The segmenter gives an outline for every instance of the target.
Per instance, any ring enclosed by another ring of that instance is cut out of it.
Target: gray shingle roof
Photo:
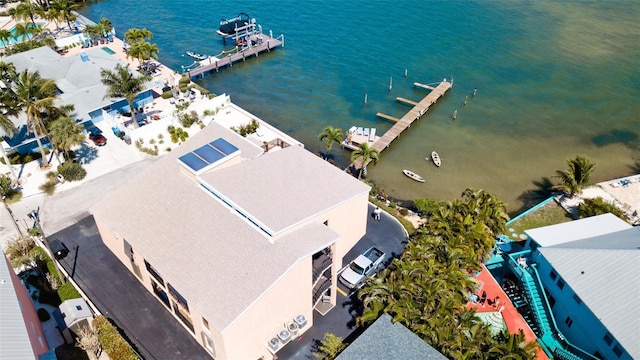
[[[637,227],[549,247],[539,248],[539,252],[545,257],[566,283],[618,341],[633,358],[640,358],[640,343],[638,339],[638,329],[640,329],[640,309],[637,304],[640,297],[640,235],[640,228]]]
[[[279,182],[296,183],[309,176],[297,173],[301,163],[311,163],[320,170],[307,169],[316,176],[330,179],[328,184],[336,185],[338,192],[348,198],[351,194],[338,189],[346,188],[356,193],[369,192],[367,185],[353,186],[355,180],[304,149],[292,147],[260,156],[261,150],[238,135],[214,122],[188,140],[179,148],[166,155],[140,174],[131,176],[131,180],[111,196],[92,209],[97,221],[101,222],[131,244],[135,252],[145,257],[159,273],[177,289],[215,328],[221,331],[228,326],[299,260],[307,257],[338,240],[339,235],[321,223],[315,223],[300,228],[272,242],[261,232],[208,193],[199,185],[180,172],[177,158],[211,141],[221,137],[240,149],[245,162],[226,168],[214,170],[207,178],[237,201],[253,211],[253,215],[268,217],[265,221],[270,223],[272,215],[263,208],[243,202],[247,192],[261,205],[290,218],[289,209],[293,208],[306,215],[325,210],[306,202],[311,209],[282,203],[300,201],[298,191],[317,200],[324,206],[332,206],[324,192],[316,192],[308,188],[319,184],[312,182],[301,188],[299,184],[291,185],[289,194],[279,188]],[[262,173],[254,172],[253,166],[263,169]],[[272,185],[279,197],[272,197]],[[339,176],[343,181],[330,180]],[[229,184],[234,178],[238,185]]]
[[[409,360],[448,359],[400,323],[392,323],[392,317],[387,314],[383,314],[362,334],[347,347],[335,360],[383,360],[396,359]]]

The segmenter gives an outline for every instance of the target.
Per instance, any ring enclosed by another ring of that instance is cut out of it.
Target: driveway
[[[51,240],[58,239],[71,251],[60,263],[87,295],[103,315],[113,321],[144,359],[212,359],[209,355],[155,297],[144,288],[136,278],[111,252],[103,243],[92,216],[88,216],[69,227],[47,237]]]
[[[324,316],[314,311],[313,326],[299,338],[283,347],[277,354],[279,360],[292,359],[315,359],[313,352],[319,341],[323,338],[325,333],[331,333],[341,337],[349,343],[363,330],[356,326],[356,318],[362,314],[362,306],[355,292],[345,296],[339,291],[337,295],[337,302],[335,307]],[[376,246],[386,254],[387,259],[383,265],[388,266],[392,258],[401,255],[407,238],[405,230],[396,219],[383,212],[381,220],[377,221],[370,217],[367,223],[367,233],[345,256],[342,260],[342,264],[347,265],[359,255],[372,246]],[[373,206],[369,205],[369,213],[373,212]],[[345,288],[338,285],[346,293]]]

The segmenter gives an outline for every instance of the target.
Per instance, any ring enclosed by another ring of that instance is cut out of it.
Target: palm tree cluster
[[[0,128],[8,135],[14,134],[17,128],[11,119],[16,119],[22,114],[26,114],[26,127],[34,136],[41,154],[41,166],[47,168],[49,164],[42,138],[48,138],[52,143],[55,150],[63,151],[66,156],[72,147],[84,141],[82,126],[77,124],[69,116],[74,110],[74,105],[57,105],[57,88],[53,80],[41,77],[38,71],[33,72],[26,69],[17,74],[13,64],[0,62],[0,68],[2,75],[8,86],[5,90],[0,93]],[[9,165],[9,161],[3,151],[5,163]]]
[[[131,28],[125,33],[124,38],[125,40],[130,46],[127,51],[127,58],[134,58],[138,59],[140,65],[140,69],[144,74],[151,70],[151,66],[148,62],[151,58],[158,59],[159,50],[158,46],[147,41],[153,37],[153,33],[145,28],[141,29],[137,28]]]
[[[107,39],[108,34],[112,31],[113,27],[112,23],[109,19],[102,17],[99,23],[95,24],[89,24],[85,25],[84,34],[92,41],[98,41],[104,43]]]
[[[460,199],[442,204],[426,224],[422,226],[410,240],[400,258],[393,261],[390,266],[374,278],[368,279],[366,285],[359,293],[365,309],[360,319],[363,324],[373,321],[383,313],[391,314],[395,323],[399,321],[447,357],[458,359],[531,359],[535,357],[535,344],[525,342],[523,333],[515,334],[503,333],[493,336],[488,326],[475,316],[475,309],[466,308],[469,293],[476,291],[478,286],[472,275],[481,269],[481,263],[488,258],[494,245],[495,236],[503,232],[508,216],[503,203],[492,195],[482,190],[467,189]]]
[[[51,33],[46,30],[41,24],[36,22],[36,17],[40,17],[49,21],[53,21],[58,29],[61,22],[65,22],[70,30],[72,27],[71,22],[76,20],[75,11],[80,5],[72,0],[33,1],[31,0],[22,0],[16,7],[9,9],[9,14],[17,23],[15,27],[15,35],[5,29],[0,30],[0,41],[7,45],[4,50],[5,55],[25,51],[45,45],[50,46],[56,45]]]
[[[151,77],[147,75],[143,75],[137,76],[131,72],[128,65],[124,66],[120,64],[117,64],[114,70],[105,69],[101,70],[101,82],[107,87],[107,91],[104,97],[105,99],[109,98],[113,99],[118,98],[125,98],[127,101],[132,114],[134,128],[138,126],[136,119],[136,110],[133,103],[138,94],[145,89],[146,82],[150,81]]]

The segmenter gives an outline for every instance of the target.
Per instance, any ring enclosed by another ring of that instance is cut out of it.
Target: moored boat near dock
[[[238,40],[255,34],[257,25],[256,20],[251,18],[247,13],[239,13],[236,17],[228,19],[221,19],[219,29],[215,32],[223,38],[223,42],[230,38],[235,40],[237,45]]]
[[[436,166],[439,167],[441,166],[441,160],[439,155],[436,151],[432,151],[431,155],[431,159]]]
[[[425,179],[421,176],[410,170],[405,169],[403,170],[402,170],[404,174],[405,175],[410,178],[416,181],[421,182],[425,182]]]

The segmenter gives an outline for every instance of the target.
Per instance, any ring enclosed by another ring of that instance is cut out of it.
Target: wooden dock
[[[257,57],[259,53],[273,49],[283,45],[283,41],[280,40],[261,33],[259,33],[252,36],[251,40],[256,42],[257,44],[221,58],[211,57],[200,62],[202,65],[196,68],[188,70],[185,73],[192,79],[200,76],[204,77],[205,74],[219,71],[219,69],[229,66],[234,66],[232,64],[241,60],[243,61],[253,56]]]
[[[383,113],[378,112],[376,115],[377,117],[394,122],[396,122],[400,121],[400,119]]]
[[[434,87],[418,83],[414,83],[414,86],[432,90],[422,100],[417,103],[385,133],[371,146],[381,152],[390,146],[393,141],[400,136],[401,133],[411,126],[411,124],[421,118],[438,99],[445,95],[448,90],[452,87],[452,83],[447,81],[443,81]],[[361,157],[352,164],[352,165],[356,170],[362,167]],[[379,113],[376,115],[383,118],[395,118]]]

